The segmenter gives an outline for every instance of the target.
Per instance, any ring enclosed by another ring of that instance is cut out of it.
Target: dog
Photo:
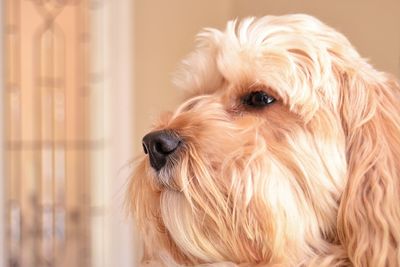
[[[142,266],[400,266],[400,88],[395,78],[374,68],[362,58],[343,35],[311,16],[300,14],[281,16],[268,16],[228,22],[225,31],[207,29],[198,35],[197,47],[183,62],[176,75],[175,83],[186,92],[187,98],[175,111],[161,115],[149,134],[143,138],[144,153],[137,161],[128,191],[129,203],[143,240]]]

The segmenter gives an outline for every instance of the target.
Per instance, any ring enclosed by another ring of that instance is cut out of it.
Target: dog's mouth
[[[179,187],[177,183],[177,177],[178,162],[177,155],[173,156],[175,157],[170,157],[166,162],[164,166],[161,169],[157,170],[153,167],[152,168],[154,174],[154,178],[157,185],[162,188],[167,189],[179,190]],[[151,166],[151,160],[149,160],[150,164]]]
[[[179,145],[172,151],[167,155],[161,155],[154,151],[150,151],[149,146],[143,144],[144,152],[146,155],[143,159],[143,163],[148,166],[147,170],[148,170],[149,177],[152,177],[153,183],[159,190],[165,189],[178,191],[182,188],[179,186],[180,180],[179,178],[181,174],[182,157],[184,157],[184,146],[181,146],[181,140]]]

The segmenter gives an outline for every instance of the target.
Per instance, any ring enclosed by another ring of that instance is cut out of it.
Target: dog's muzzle
[[[150,165],[157,171],[164,167],[169,157],[174,153],[181,143],[181,139],[175,133],[168,131],[162,130],[158,131],[152,132],[144,136],[142,141],[144,153],[149,155]]]

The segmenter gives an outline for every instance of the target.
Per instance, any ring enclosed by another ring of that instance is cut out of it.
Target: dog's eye
[[[275,98],[267,94],[263,91],[254,91],[256,92],[252,92],[244,96],[243,100],[243,104],[244,104],[251,107],[259,108],[264,107],[271,104],[275,101]]]

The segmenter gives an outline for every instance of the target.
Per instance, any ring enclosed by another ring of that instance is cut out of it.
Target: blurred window
[[[104,1],[74,0],[67,1],[48,0],[6,0],[3,5],[4,15],[4,75],[5,131],[5,227],[6,267],[39,267],[43,266],[68,267],[108,266],[110,229],[107,212],[111,193],[106,179],[108,174],[104,164],[105,156],[110,148],[104,130],[106,124],[104,120],[106,88],[104,40],[106,34],[104,24]]]

